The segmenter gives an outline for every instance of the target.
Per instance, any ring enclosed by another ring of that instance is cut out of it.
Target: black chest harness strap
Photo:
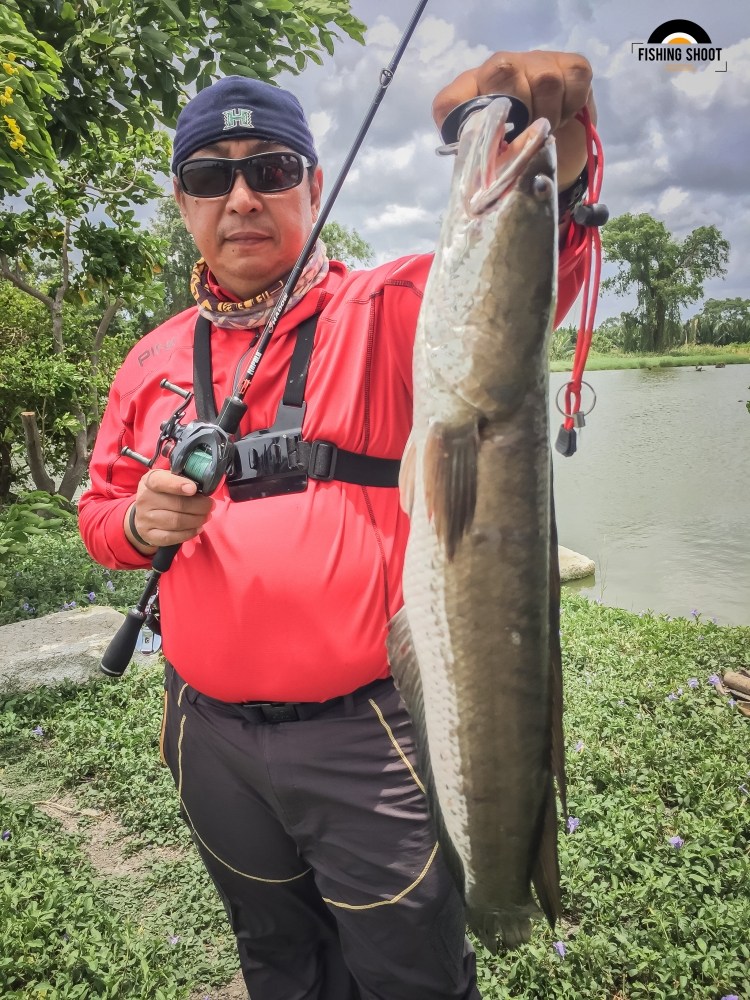
[[[398,485],[400,460],[380,458],[348,451],[327,440],[305,441],[302,436],[302,425],[306,408],[304,397],[318,318],[316,314],[303,322],[298,328],[284,391],[273,426],[266,430],[255,431],[237,441],[235,466],[227,478],[230,494],[236,499],[246,499],[302,490],[305,477],[325,481],[336,480],[363,486],[394,487]],[[211,323],[200,315],[196,324],[194,342],[194,395],[198,420],[215,423],[218,415],[212,384]],[[273,488],[277,480],[280,488]]]

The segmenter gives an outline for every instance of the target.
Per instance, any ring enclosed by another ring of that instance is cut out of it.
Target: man
[[[204,410],[219,406],[242,379],[258,336],[319,212],[323,179],[303,110],[291,94],[253,80],[223,79],[191,100],[178,119],[174,145],[175,199],[202,255],[192,280],[198,307],[180,313],[138,343],[115,379],[91,464],[91,487],[80,502],[81,532],[92,556],[109,567],[146,568],[158,546],[183,546],[159,585],[163,643],[167,663],[163,753],[178,788],[182,813],[228,912],[248,990],[256,1000],[454,1000],[478,997],[474,957],[465,935],[462,905],[436,844],[414,758],[411,723],[389,677],[385,641],[388,623],[401,604],[401,569],[409,525],[379,460],[399,460],[410,428],[412,343],[430,257],[418,255],[352,274],[327,258],[321,245],[313,252],[251,384],[239,436],[273,426],[307,319],[318,316],[304,397],[303,440],[333,443],[339,450],[332,478],[311,478],[302,490],[233,500],[226,485],[203,497],[191,480],[172,474],[163,458],[149,472],[121,452],[125,447],[150,456],[160,429],[180,400],[160,386],[162,378],[197,392]],[[453,108],[482,93],[503,93],[523,99],[533,117],[548,117],[557,136],[560,189],[573,187],[586,162],[585,130],[572,118],[586,103],[593,110],[590,66],[581,56],[545,52],[505,53],[462,75],[437,95],[432,110],[438,126]],[[565,314],[580,287],[580,232],[563,223],[559,317]],[[358,481],[345,470],[368,455]],[[197,315],[211,321],[201,348]]]

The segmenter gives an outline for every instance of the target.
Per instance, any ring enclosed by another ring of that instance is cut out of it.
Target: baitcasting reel
[[[192,392],[163,379],[160,383],[161,387],[180,395],[184,401],[167,421],[163,422],[154,454],[150,459],[128,448],[123,448],[121,454],[152,468],[159,456],[169,459],[171,472],[194,481],[203,495],[210,495],[215,491],[226,474],[232,461],[234,449],[229,433],[220,425],[194,420],[184,426],[180,421],[193,397]]]

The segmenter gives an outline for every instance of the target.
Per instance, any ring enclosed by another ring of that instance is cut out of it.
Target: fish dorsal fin
[[[422,682],[406,609],[402,608],[391,621],[387,643],[390,664],[395,683],[412,720],[415,732],[418,766],[439,843],[448,868],[463,899],[465,880],[463,865],[446,828],[436,791],[429,751],[424,706]]]
[[[437,536],[444,547],[449,560],[453,559],[459,542],[470,528],[474,518],[477,495],[477,466],[480,441],[477,421],[456,427],[436,422],[430,424],[425,445],[424,462],[425,491],[428,514],[434,525]]]

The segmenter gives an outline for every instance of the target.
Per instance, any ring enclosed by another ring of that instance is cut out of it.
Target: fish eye
[[[545,174],[537,174],[534,179],[532,189],[535,198],[541,201],[552,197],[554,190],[554,186],[551,178]]]

